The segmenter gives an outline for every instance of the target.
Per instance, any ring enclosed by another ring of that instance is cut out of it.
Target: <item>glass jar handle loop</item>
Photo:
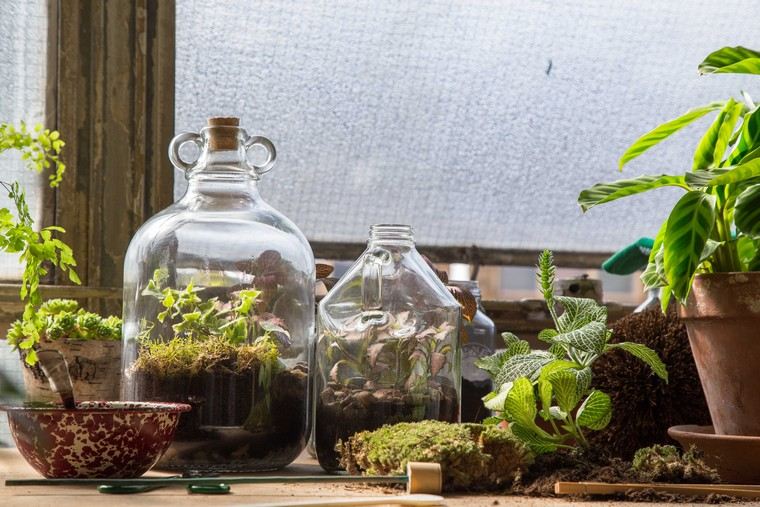
[[[177,168],[186,172],[191,170],[196,164],[198,159],[197,159],[190,163],[183,161],[179,153],[180,148],[186,143],[190,142],[195,144],[198,148],[200,153],[204,147],[199,134],[191,132],[183,132],[173,138],[169,145],[168,153],[171,163]]]
[[[382,310],[382,273],[383,265],[388,263],[390,259],[390,252],[382,248],[375,248],[365,255],[362,271],[362,307],[363,311]]]
[[[250,163],[257,175],[261,175],[271,170],[276,160],[276,151],[272,142],[268,139],[262,136],[251,136],[245,141],[244,146],[246,153],[254,146],[261,146],[267,151],[267,158],[264,163],[260,165]]]

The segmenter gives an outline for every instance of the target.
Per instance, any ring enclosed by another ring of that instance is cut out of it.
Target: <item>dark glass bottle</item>
[[[480,289],[477,281],[449,281],[449,284],[468,291],[476,298],[478,310],[471,322],[464,321],[460,329],[460,340],[462,352],[462,399],[461,422],[480,422],[491,414],[483,404],[482,397],[492,391],[492,383],[487,372],[475,366],[475,361],[479,358],[493,354],[496,348],[496,332],[494,323],[485,313],[481,299]]]

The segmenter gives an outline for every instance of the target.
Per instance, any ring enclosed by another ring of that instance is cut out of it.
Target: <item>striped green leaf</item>
[[[643,344],[631,342],[620,342],[622,343],[610,344],[608,348],[618,348],[623,350],[638,358],[639,359],[649,366],[656,375],[667,382],[668,380],[668,373],[665,365],[655,351]]]
[[[693,169],[704,169],[716,167],[719,165],[723,158],[730,139],[733,135],[736,124],[745,106],[730,98],[701,139],[695,151],[693,161]]]
[[[734,213],[734,218],[735,224],[738,230],[743,233],[754,238],[760,237],[760,184],[754,184],[745,189],[737,198]]]
[[[752,111],[744,115],[743,123],[738,140],[732,154],[729,159],[730,164],[735,164],[742,161],[749,152],[757,148],[760,143],[760,109],[754,108]]]
[[[736,47],[724,47],[708,55],[703,62],[699,64],[698,69],[701,74],[722,73],[733,73],[760,74],[760,53],[740,46]]]
[[[622,170],[623,166],[631,160],[639,156],[652,147],[688,125],[712,111],[718,110],[724,108],[725,102],[720,101],[696,108],[690,110],[681,116],[662,124],[639,138],[624,152],[619,161],[619,169]]]
[[[578,410],[576,422],[579,426],[586,427],[593,430],[599,430],[603,429],[609,424],[612,414],[612,406],[610,397],[606,394],[600,391],[594,390],[586,399]]]
[[[555,356],[547,351],[536,350],[528,354],[522,354],[511,357],[504,363],[498,374],[494,379],[494,384],[498,386],[514,381],[518,378],[523,377],[527,377],[531,378],[536,377],[541,368],[548,363],[555,360]]]
[[[666,277],[673,295],[683,303],[689,293],[692,278],[700,262],[700,256],[711,233],[716,220],[716,200],[714,196],[700,191],[689,191],[677,202],[668,218],[667,225],[663,242],[664,246],[663,263]]]
[[[517,423],[510,424],[510,429],[514,436],[524,443],[533,453],[537,455],[556,451],[557,447],[556,443],[546,436],[542,435],[534,428],[527,428]]]
[[[755,158],[745,163],[716,172],[717,175],[705,182],[705,186],[718,186],[736,183],[760,177],[760,158]],[[703,174],[703,172],[699,172],[695,174]]]
[[[594,206],[632,195],[667,186],[674,186],[689,189],[684,176],[680,176],[661,174],[663,175],[644,175],[629,179],[625,179],[607,183],[598,183],[589,188],[582,191],[578,198],[578,202],[584,212]]]

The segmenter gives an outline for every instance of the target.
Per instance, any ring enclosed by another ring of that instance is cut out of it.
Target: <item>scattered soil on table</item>
[[[538,456],[535,461],[517,481],[512,489],[512,493],[520,495],[551,497],[555,496],[554,489],[555,483],[560,481],[571,482],[642,483],[639,474],[632,469],[629,462],[600,453],[591,453],[583,454],[571,451],[560,451]],[[686,503],[703,502],[708,503],[741,502],[743,499],[717,494],[702,496],[680,495],[647,490],[643,491],[633,491],[614,496],[599,496],[599,498],[634,501]]]

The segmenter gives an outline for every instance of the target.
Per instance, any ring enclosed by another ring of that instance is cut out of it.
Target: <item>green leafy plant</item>
[[[589,446],[583,429],[600,430],[609,424],[612,414],[610,397],[603,392],[592,388],[592,365],[600,356],[613,349],[621,349],[640,359],[650,366],[655,374],[667,381],[667,369],[653,350],[643,345],[631,342],[610,343],[611,332],[607,327],[607,309],[592,299],[554,296],[555,269],[551,252],[545,250],[539,257],[537,276],[540,288],[556,328],[540,331],[538,338],[548,344],[548,350],[532,350],[527,342],[510,333],[502,333],[506,349],[477,361],[477,366],[487,371],[493,377],[494,391],[484,397],[485,406],[497,413],[487,421],[494,424],[506,422],[514,435],[537,454],[555,451],[559,448],[570,448],[573,441],[584,448]],[[561,306],[564,312],[558,313],[555,305]]]
[[[675,187],[685,191],[657,233],[647,268],[641,277],[647,289],[662,287],[662,302],[665,309],[672,297],[683,303],[689,294],[693,277],[698,273],[749,271],[760,270],[760,111],[749,95],[743,91],[741,101],[731,98],[687,111],[684,115],[664,123],[636,140],[619,159],[620,171],[629,162],[688,125],[710,113],[718,113],[697,144],[690,170],[678,175],[663,174],[642,176],[594,185],[580,193],[578,201],[584,212],[597,205],[662,187]],[[740,47],[725,47],[708,55],[698,68],[701,74],[735,73],[760,74],[760,52]]]
[[[103,317],[80,308],[76,301],[67,299],[53,299],[45,302],[37,309],[35,318],[29,321],[19,319],[12,323],[7,336],[9,344],[19,347],[25,340],[29,340],[28,327],[34,326],[36,335],[42,340],[57,340],[63,338],[75,340],[120,340],[122,320],[115,316]]]
[[[450,334],[456,330],[446,322],[438,326],[431,326],[418,333],[408,311],[394,315],[389,312],[379,312],[371,326],[367,324],[365,315],[358,316],[353,323],[347,323],[348,332],[342,334],[324,333],[320,339],[327,341],[326,352],[327,360],[333,365],[329,372],[329,381],[346,385],[360,381],[362,385],[368,381],[371,385],[425,392],[429,386],[435,387],[437,373],[452,368],[448,358],[451,353]]]
[[[0,208],[0,251],[17,254],[24,265],[21,283],[20,298],[25,304],[21,330],[26,338],[16,341],[15,346],[25,351],[26,362],[31,365],[36,364],[37,358],[34,348],[40,340],[39,329],[44,328],[35,309],[43,302],[38,290],[41,279],[48,274],[51,264],[67,275],[77,285],[80,281],[74,269],[76,265],[71,248],[53,235],[66,232],[58,226],[48,226],[36,232],[23,189],[18,182],[0,182],[14,205],[14,212],[7,208]],[[57,187],[61,180],[66,166],[58,159],[64,144],[58,132],[45,129],[39,124],[30,131],[22,121],[19,127],[5,123],[0,124],[0,153],[11,150],[19,151],[28,169],[38,172],[55,167],[49,178],[50,187]]]
[[[163,309],[156,318],[162,329],[157,329],[154,323],[144,320],[137,338],[140,350],[134,369],[163,376],[180,375],[193,375],[221,364],[232,365],[232,369],[239,372],[250,368],[255,364],[262,367],[260,373],[268,379],[279,357],[277,342],[288,347],[291,338],[281,321],[271,314],[257,314],[256,309],[262,291],[246,289],[235,292],[229,301],[222,301],[216,297],[206,299],[202,297],[204,287],[197,287],[191,282],[182,289],[166,288],[167,273],[157,269],[142,294],[157,299]],[[161,333],[170,330],[167,336]]]

